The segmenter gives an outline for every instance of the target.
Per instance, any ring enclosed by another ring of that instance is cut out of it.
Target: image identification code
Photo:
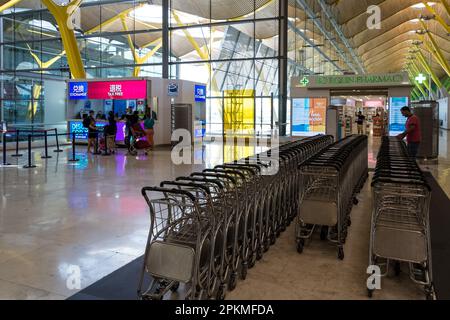
[[[274,315],[273,309],[269,304],[268,306],[264,305],[220,305],[217,309],[212,307],[190,306],[183,305],[176,308],[175,313],[177,315],[199,315],[205,318],[210,314],[229,315]]]

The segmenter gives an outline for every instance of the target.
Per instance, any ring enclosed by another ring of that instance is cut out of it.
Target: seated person
[[[98,111],[96,118],[98,120],[106,120],[106,116],[104,115],[102,111]]]

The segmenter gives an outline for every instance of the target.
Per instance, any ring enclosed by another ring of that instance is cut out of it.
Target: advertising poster
[[[315,134],[324,134],[326,131],[326,116],[327,98],[314,98],[310,100],[310,109],[309,113],[310,123],[310,131]]]
[[[310,136],[325,133],[327,98],[299,98],[292,100],[292,136]]]
[[[292,99],[292,136],[305,136],[309,134],[309,127],[310,123],[309,114],[309,98],[302,98],[298,99]]]
[[[389,136],[393,136],[397,135],[401,133],[405,130],[405,126],[406,118],[402,116],[400,109],[405,106],[408,106],[408,97],[391,97],[389,101]]]

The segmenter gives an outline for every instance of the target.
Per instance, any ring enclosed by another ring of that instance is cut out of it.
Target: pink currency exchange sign
[[[113,81],[97,81],[88,83],[88,99],[97,100],[105,100],[109,99],[122,100],[147,99],[147,80],[127,80],[117,81],[111,80]]]

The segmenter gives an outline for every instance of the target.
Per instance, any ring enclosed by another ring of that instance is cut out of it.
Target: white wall
[[[183,80],[172,80],[157,78],[150,78],[151,82],[151,97],[157,96],[159,104],[158,109],[158,120],[155,125],[155,145],[171,144],[171,107],[172,103],[180,103],[191,104],[193,108],[193,120],[194,122],[195,95],[194,89],[196,84],[201,84],[203,83]],[[179,92],[178,96],[168,96],[168,87],[169,83],[177,83],[179,87]],[[194,128],[194,123],[192,127]]]
[[[450,128],[450,101],[448,97],[436,101],[439,103],[439,119],[441,128],[443,128],[449,130]]]
[[[65,104],[66,98],[66,82],[62,81],[44,80],[44,123],[49,124],[55,124],[60,123],[66,121],[66,108]]]

